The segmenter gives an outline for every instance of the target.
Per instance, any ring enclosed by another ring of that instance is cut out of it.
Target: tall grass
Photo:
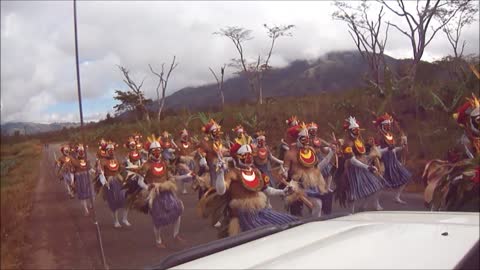
[[[32,196],[39,171],[39,159],[41,148],[39,141],[30,141],[16,144],[1,144],[1,175],[0,184],[1,206],[0,238],[1,240],[1,269],[20,269],[22,265],[22,259],[26,244],[25,240],[26,224],[27,220],[32,208]]]

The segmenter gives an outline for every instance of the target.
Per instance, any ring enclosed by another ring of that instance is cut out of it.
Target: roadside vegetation
[[[38,139],[12,144],[1,143],[1,158],[0,162],[1,168],[0,191],[1,205],[1,219],[0,224],[1,238],[1,269],[21,269],[23,255],[27,248],[26,235],[27,230],[26,226],[29,215],[32,209],[32,203],[35,185],[39,174],[40,156],[42,147]]]

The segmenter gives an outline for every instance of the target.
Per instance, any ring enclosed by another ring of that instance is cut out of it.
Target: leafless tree
[[[389,1],[381,0],[376,0],[398,16],[404,18],[409,28],[403,28],[396,24],[389,22],[388,24],[392,26],[409,38],[413,53],[413,60],[408,73],[409,88],[412,92],[414,89],[414,82],[418,65],[424,53],[425,49],[430,43],[438,32],[456,16],[459,11],[461,11],[470,0],[457,0],[453,1],[435,0],[416,0],[416,11],[413,12],[407,11],[404,0]],[[393,7],[392,3],[396,3],[397,7]],[[432,23],[435,21],[439,22],[436,24]],[[442,18],[440,21],[436,18]]]
[[[220,35],[229,38],[234,44],[239,56],[237,59],[232,59],[232,65],[239,69],[241,74],[245,75],[248,81],[250,89],[257,94],[257,100],[259,104],[263,104],[263,81],[265,74],[270,68],[269,63],[275,44],[278,38],[285,36],[292,36],[291,30],[294,28],[294,25],[285,25],[270,27],[266,24],[264,24],[271,42],[267,56],[262,58],[260,54],[256,57],[256,61],[248,62],[246,58],[243,45],[247,41],[252,39],[251,33],[252,31],[244,28],[235,26],[222,29],[214,34]]]
[[[224,79],[224,75],[226,66],[224,63],[224,65],[220,70],[220,76],[218,76],[217,75],[212,68],[209,67],[209,69],[213,75],[217,83],[217,89],[218,89],[221,102],[221,107],[223,112],[224,107],[224,103],[225,103],[223,87]],[[220,80],[219,78],[220,77]]]
[[[332,14],[333,18],[347,23],[349,29],[348,31],[363,59],[368,62],[369,70],[369,82],[378,89],[381,95],[384,95],[384,76],[386,65],[384,54],[385,47],[388,37],[389,24],[388,23],[383,31],[382,26],[382,19],[385,14],[382,7],[374,19],[369,18],[370,6],[366,0],[362,0],[357,6],[353,6],[349,3],[344,1],[335,1],[334,5],[338,9]],[[383,40],[380,33],[384,33]]]
[[[143,93],[141,89],[143,85],[145,79],[143,79],[141,83],[138,85],[130,78],[129,70],[122,66],[118,65],[118,67],[122,73],[124,77],[123,81],[124,81],[126,85],[130,88],[137,98],[137,105],[136,105],[139,110],[144,116],[148,123],[150,123],[150,118],[149,113],[145,105],[144,93]]]
[[[452,47],[454,54],[455,59],[459,59],[462,58],[465,46],[466,46],[466,41],[464,40],[460,43],[461,34],[464,27],[473,23],[476,19],[476,15],[479,9],[478,8],[473,1],[470,1],[462,7],[457,16],[453,18],[444,26],[443,31]],[[443,22],[446,19],[443,17],[438,18]]]
[[[157,98],[157,99],[160,103],[159,109],[158,110],[157,119],[159,122],[161,118],[161,114],[165,104],[165,96],[168,83],[168,81],[172,72],[178,65],[178,63],[176,63],[176,56],[174,56],[169,69],[165,75],[165,63],[162,63],[161,72],[159,73],[153,70],[152,66],[149,64],[150,69],[152,73],[158,77],[159,81],[156,88]],[[161,100],[159,90],[161,86],[162,93]]]

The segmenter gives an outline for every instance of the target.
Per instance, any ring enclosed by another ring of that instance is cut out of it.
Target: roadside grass
[[[0,181],[1,213],[0,229],[1,249],[1,269],[21,269],[23,256],[26,250],[26,223],[32,208],[32,197],[39,172],[39,159],[41,151],[41,147],[39,141],[34,140],[26,142],[14,144],[1,144],[1,177]]]

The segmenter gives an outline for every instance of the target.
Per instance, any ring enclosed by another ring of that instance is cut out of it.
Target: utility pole
[[[75,50],[76,64],[77,86],[78,96],[81,127],[80,128],[82,141],[84,146],[85,146],[84,126],[82,104],[81,92],[80,75],[79,64],[78,43],[77,20],[76,1],[77,0],[73,0],[74,22],[74,30]],[[92,189],[92,197],[91,195],[90,200],[92,207],[92,215],[95,227],[96,227],[96,232],[97,240],[99,245],[99,249],[104,269],[109,269],[106,261],[101,235],[100,228],[97,220],[95,208],[93,198],[94,194]],[[85,153],[85,159],[88,160],[88,155],[86,150]],[[88,179],[89,177],[88,173],[87,175]],[[89,184],[90,182],[89,178],[88,180]]]

